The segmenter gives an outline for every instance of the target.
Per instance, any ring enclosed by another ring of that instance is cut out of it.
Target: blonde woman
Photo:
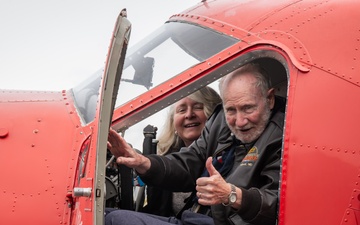
[[[158,138],[157,154],[164,155],[179,151],[182,147],[186,147],[199,137],[207,119],[211,114],[216,105],[221,104],[221,99],[216,91],[209,87],[205,87],[182,99],[170,106],[169,112],[163,128]],[[153,214],[163,216],[176,216],[181,210],[184,207],[186,199],[192,193],[172,192],[152,187],[147,187],[147,204],[142,211]]]

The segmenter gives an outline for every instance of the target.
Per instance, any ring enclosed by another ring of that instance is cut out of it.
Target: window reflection
[[[175,76],[189,68],[221,51],[237,42],[238,40],[228,36],[200,27],[191,24],[170,22],[165,24],[137,45],[129,49],[124,65],[123,73],[116,104],[116,108],[139,95]]]

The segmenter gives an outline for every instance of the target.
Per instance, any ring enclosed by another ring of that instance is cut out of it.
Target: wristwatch
[[[231,189],[231,191],[228,197],[228,202],[227,204],[223,203],[221,203],[225,206],[228,206],[234,204],[236,201],[237,200],[236,189],[235,185],[231,184],[230,183]]]

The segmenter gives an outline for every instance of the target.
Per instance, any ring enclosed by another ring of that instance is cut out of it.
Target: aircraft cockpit
[[[117,97],[114,119],[112,127],[118,131],[134,148],[141,152],[146,148],[153,148],[152,154],[157,152],[151,144],[144,147],[146,138],[144,129],[150,126],[156,128],[159,133],[163,123],[163,119],[169,106],[180,99],[203,87],[209,85],[218,91],[218,79],[246,63],[253,62],[258,64],[270,75],[276,95],[286,98],[288,87],[288,66],[285,58],[274,48],[267,46],[257,48],[245,54],[235,55],[225,61],[219,56],[232,45],[236,44],[239,40],[219,33],[190,24],[169,22],[165,24],[141,42],[128,50],[124,64],[124,68]],[[107,206],[137,210],[142,206],[138,205],[141,200],[140,187],[132,185],[137,176],[134,172],[123,167],[114,169],[112,166],[107,169],[112,171],[111,178],[107,178],[108,192],[112,193],[107,198]],[[108,165],[113,165],[114,159],[108,156]],[[156,143],[156,133],[154,135],[152,143]],[[124,113],[129,109],[133,112],[128,114]],[[184,35],[189,31],[194,35]],[[120,182],[119,177],[127,178]],[[120,192],[119,183],[123,185]],[[183,82],[189,82],[184,87]],[[209,61],[215,61],[211,65]],[[208,60],[212,58],[217,60]]]
[[[127,51],[119,86],[113,115],[112,128],[117,130],[138,152],[156,153],[156,129],[159,133],[169,106],[178,100],[208,85],[217,90],[219,79],[239,67],[250,62],[258,64],[270,75],[273,87],[276,89],[275,94],[287,99],[289,66],[287,60],[279,50],[271,46],[259,46],[245,53],[239,54],[234,53],[233,46],[242,42],[236,38],[188,23],[168,22],[150,35]],[[136,172],[122,165],[117,165],[113,156],[107,150],[106,161],[106,176],[105,180],[106,188],[105,206],[108,207],[135,210],[140,210],[144,200],[144,185],[133,185],[137,183]],[[72,89],[71,92],[74,97],[76,108],[84,125],[90,123],[95,119],[99,94],[99,90],[104,69],[100,69],[92,76]],[[151,137],[149,140],[149,132],[145,133],[145,128],[152,128]],[[185,35],[189,33],[193,35]]]

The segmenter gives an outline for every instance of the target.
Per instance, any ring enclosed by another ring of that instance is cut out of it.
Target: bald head
[[[252,74],[256,79],[255,83],[253,84],[258,87],[259,87],[263,95],[266,95],[266,93],[271,87],[271,83],[270,79],[268,75],[259,65],[250,63],[241,67],[236,70],[225,76],[220,80],[219,87],[220,95],[222,99],[225,92],[229,84],[232,80],[242,76],[244,74]]]

